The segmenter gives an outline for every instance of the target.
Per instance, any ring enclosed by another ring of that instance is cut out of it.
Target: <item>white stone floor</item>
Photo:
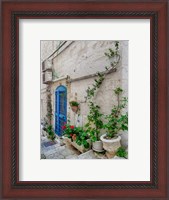
[[[92,150],[89,150],[89,151],[82,154],[71,145],[65,145],[61,140],[57,139],[56,138],[55,144],[52,144],[52,143],[48,146],[45,145],[48,144],[49,144],[50,140],[47,139],[47,137],[41,137],[41,159],[107,159],[107,157],[103,154],[101,153],[97,153]]]

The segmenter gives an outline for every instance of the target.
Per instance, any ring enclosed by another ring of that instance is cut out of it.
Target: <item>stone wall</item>
[[[81,77],[86,75],[93,74],[99,71],[104,71],[106,66],[110,66],[109,60],[104,54],[104,52],[107,52],[108,48],[114,48],[114,41],[76,41],[66,49],[60,54],[53,59],[53,67],[59,78],[64,77],[68,75],[72,79]],[[113,93],[113,89],[119,86],[125,90],[126,97],[128,93],[128,41],[121,41],[120,43],[121,59],[116,72],[107,75],[102,85],[97,94],[96,98],[96,102],[100,105],[101,109],[104,114],[108,114],[114,102],[116,102],[116,98]],[[85,119],[88,112],[88,107],[86,103],[84,103],[86,94],[86,89],[94,83],[94,78],[90,78],[81,80],[70,83],[68,90],[68,99],[75,99],[80,103],[81,113]],[[68,104],[68,110],[71,120],[73,120],[73,114],[70,109]],[[55,90],[55,84],[53,84],[51,89]],[[63,84],[58,82],[57,84]]]
[[[83,79],[69,83],[67,83],[66,79],[67,75],[71,79],[79,78],[90,74],[94,74],[105,70],[105,66],[110,66],[110,62],[108,58],[104,54],[110,48],[114,49],[114,45],[115,41],[74,41],[74,42],[53,58],[53,71],[56,77],[53,79],[55,79],[51,85],[52,96],[52,100],[53,112],[55,111],[55,90],[59,85],[63,85],[67,87],[67,94],[68,100],[67,109],[68,113],[67,114],[73,124],[74,122],[74,114],[71,110],[69,106],[69,101],[75,99],[80,103],[80,113],[83,119],[83,124],[85,124],[87,119],[88,109],[87,103],[85,103],[86,89],[94,83],[94,78]],[[113,94],[113,90],[117,87],[121,87],[125,91],[123,95],[128,97],[128,41],[120,41],[119,45],[121,58],[120,62],[117,67],[117,71],[111,73],[107,75],[103,83],[97,93],[95,100],[101,108],[102,113],[109,114],[111,110],[113,104],[117,102],[116,96]],[[42,111],[43,115],[45,115],[45,111]],[[42,95],[40,99],[43,99]],[[43,104],[43,109],[45,106]]]
[[[42,79],[42,62],[46,59],[57,49],[61,42],[62,41],[47,40],[43,40],[43,42],[42,40],[40,44],[41,56],[41,67],[40,65],[41,73],[41,119],[43,119],[46,115],[47,111],[46,104],[46,91],[47,85],[45,84],[43,84]]]

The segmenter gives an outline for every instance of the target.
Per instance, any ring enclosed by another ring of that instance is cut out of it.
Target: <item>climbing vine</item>
[[[51,126],[52,120],[52,115],[53,117],[52,110],[51,97],[51,93],[50,86],[48,86],[47,89],[47,115],[46,116],[48,120],[48,122]]]
[[[119,41],[115,41],[115,48],[113,51],[110,47],[108,50],[108,52],[105,52],[105,56],[107,56],[109,58],[111,65],[110,67],[106,67],[106,70],[109,70],[111,68],[116,69],[116,67],[120,60],[119,45]]]
[[[87,133],[89,134],[92,141],[94,142],[99,140],[99,135],[100,131],[103,127],[103,124],[102,119],[103,115],[100,111],[100,106],[98,105],[94,102],[94,98],[98,89],[100,88],[104,80],[107,73],[111,68],[115,69],[120,60],[119,49],[119,43],[117,40],[115,43],[115,50],[113,50],[109,48],[109,52],[107,53],[106,51],[105,56],[107,56],[111,61],[111,66],[109,67],[106,66],[104,72],[98,72],[96,75],[96,77],[92,86],[87,88],[86,92],[87,94],[87,96],[85,98],[88,104],[90,110],[88,115],[87,117],[88,121],[86,125],[85,125]],[[115,58],[117,59],[112,60],[110,59]]]
[[[93,87],[87,87],[89,88],[85,91],[87,92],[86,100],[90,100],[95,96],[96,90],[100,88],[101,85],[104,80],[105,76],[106,75],[98,72],[97,74],[97,78],[93,81],[95,81],[93,85],[91,86]]]
[[[47,88],[47,95],[46,99],[47,107],[47,112],[45,120],[45,122],[43,130],[47,132],[48,136],[49,139],[54,140],[56,136],[52,125],[52,121],[53,115],[52,111],[51,96],[51,90],[49,85]]]
[[[113,107],[110,114],[105,117],[107,119],[107,123],[103,125],[106,130],[106,138],[109,139],[113,138],[117,135],[120,130],[124,130],[122,131],[128,130],[128,112],[124,113],[123,114],[123,110],[127,105],[128,99],[125,97],[124,97],[120,99],[120,95],[122,94],[123,90],[119,87],[114,90],[115,95],[116,93],[117,99],[118,104],[113,106]]]
[[[115,41],[115,48],[114,50],[110,48],[108,50],[110,51],[108,52],[103,53],[109,58],[111,65],[109,67],[105,66],[105,71],[101,72],[97,72],[96,74],[96,78],[93,80],[95,81],[92,86],[93,87],[88,87],[87,91],[86,89],[87,95],[85,98],[87,100],[85,101],[90,100],[95,96],[97,89],[99,89],[104,80],[106,75],[110,69],[116,69],[116,67],[120,60],[119,45],[119,41]]]

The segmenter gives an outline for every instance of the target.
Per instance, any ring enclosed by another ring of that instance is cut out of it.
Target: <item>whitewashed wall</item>
[[[46,115],[47,111],[46,104],[46,89],[47,85],[45,84],[43,84],[42,79],[42,62],[46,59],[56,50],[60,43],[60,41],[48,40],[44,40],[40,43],[41,63],[40,69],[41,71],[41,119],[43,119]]]
[[[87,119],[88,109],[87,103],[85,103],[86,89],[94,83],[94,78],[90,78],[83,80],[76,81],[66,85],[66,79],[64,79],[67,75],[72,79],[81,77],[86,75],[93,74],[99,71],[104,71],[106,66],[110,66],[109,60],[104,54],[110,48],[114,49],[114,41],[75,41],[55,57],[53,59],[53,70],[58,78],[64,78],[60,81],[56,81],[51,84],[51,89],[53,94],[52,97],[53,112],[55,109],[55,92],[56,88],[60,85],[64,85],[67,87],[68,95],[68,103],[67,108],[68,112],[68,116],[73,124],[74,120],[74,114],[71,110],[69,106],[69,100],[76,99],[80,104],[80,112],[82,116],[83,120],[83,124],[85,124]],[[122,87],[125,91],[124,96],[128,96],[128,41],[120,41],[119,46],[120,50],[121,58],[120,62],[117,67],[117,71],[107,75],[103,83],[96,96],[95,100],[101,108],[102,113],[109,114],[114,103],[118,103],[113,91],[117,87]]]
[[[53,59],[54,67],[53,65],[55,71],[59,77],[64,77],[67,75],[69,75],[71,79],[76,78],[95,73],[99,71],[104,71],[106,66],[110,66],[109,59],[103,54],[108,51],[108,48],[114,48],[114,41],[76,41],[70,45],[70,46]],[[109,113],[113,104],[113,99],[116,103],[116,98],[112,90],[119,86],[126,90],[124,95],[128,95],[128,41],[121,41],[120,44],[121,60],[115,73],[108,74],[100,89],[97,94],[96,101],[101,107],[102,112],[106,114]],[[80,106],[81,106],[81,115],[87,115],[88,110],[87,104],[83,103],[85,99],[86,91],[87,87],[94,83],[94,78],[90,78],[88,79],[72,82],[70,88],[68,92],[71,99],[77,98],[77,101],[81,102]],[[70,112],[70,116],[74,115]]]
[[[99,71],[103,71],[105,66],[109,64],[109,60],[108,59],[104,54],[105,51],[109,48],[114,47],[113,43],[115,43],[112,41],[75,41],[67,48],[57,56],[53,59],[54,65],[55,66],[53,66],[59,77],[66,76],[64,75],[68,75],[72,78],[75,78],[90,74]]]

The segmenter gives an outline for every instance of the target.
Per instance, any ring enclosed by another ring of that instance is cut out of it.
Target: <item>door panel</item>
[[[62,86],[60,86],[56,89],[55,96],[55,133],[59,135],[60,136],[61,136],[63,132],[62,127],[66,122],[67,120],[67,92],[66,87]]]

